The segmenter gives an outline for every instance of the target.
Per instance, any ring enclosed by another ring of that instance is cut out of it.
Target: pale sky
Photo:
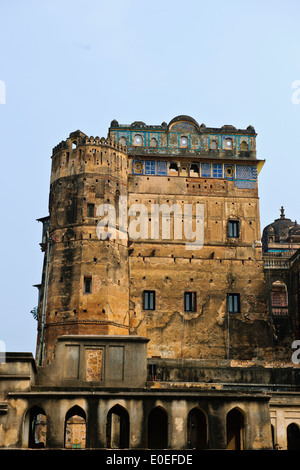
[[[253,124],[257,133],[257,158],[267,160],[258,178],[262,229],[280,215],[279,207],[284,206],[286,217],[300,222],[299,191],[300,58],[299,0],[273,1],[216,0],[212,2],[197,0],[152,0],[148,2],[133,0],[115,0],[111,2],[100,0],[2,0],[0,7],[0,122],[1,144],[1,282],[0,341],[4,342],[7,351],[35,352],[37,325],[30,312],[37,303],[37,289],[31,286],[40,283],[43,255],[40,250],[41,226],[36,219],[47,215],[52,148],[78,128],[89,136],[106,136],[111,121],[115,119],[124,124],[139,120],[149,124],[160,124],[182,113],[211,128],[229,124],[241,129]]]

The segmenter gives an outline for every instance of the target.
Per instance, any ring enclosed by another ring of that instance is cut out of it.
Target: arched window
[[[169,167],[170,175],[174,175],[177,174],[178,176],[178,167],[177,163],[173,162],[172,161],[169,165]]]
[[[218,144],[216,140],[212,140],[210,144],[210,148],[212,149],[216,149],[218,148]]]
[[[148,448],[153,449],[164,449],[168,448],[168,416],[166,411],[162,408],[158,406],[150,411],[148,418],[148,424],[147,428],[148,436]]]
[[[226,165],[225,168],[225,178],[234,178],[234,167],[231,165]]]
[[[243,151],[247,151],[248,149],[248,145],[246,141],[242,141],[240,145],[240,150]]]
[[[121,137],[119,140],[119,143],[124,146],[126,146],[127,145],[127,141],[125,137]]]
[[[157,147],[157,140],[155,138],[151,138],[150,141],[150,147]]]
[[[199,176],[199,165],[196,163],[192,163],[190,167],[190,176]]]
[[[80,448],[82,449],[86,447],[86,415],[83,409],[78,406],[74,406],[67,412],[65,420],[65,448]]]
[[[286,284],[280,280],[278,280],[272,283],[271,290],[271,309],[273,321],[274,330],[273,331],[273,339],[275,345],[281,344],[281,342],[288,338],[291,333],[291,328],[290,319],[288,314],[289,310],[288,305],[288,293]]]
[[[108,413],[107,418],[107,434],[106,439],[108,448],[114,448],[118,449],[129,448],[129,417],[128,413],[126,409],[119,405],[115,405]]]
[[[43,409],[38,406],[33,406],[27,413],[25,419],[25,440],[28,440],[24,444],[30,448],[42,448],[46,447],[47,422],[46,414]]]
[[[142,146],[143,142],[143,139],[141,135],[137,134],[134,137],[134,145],[137,146]]]
[[[208,449],[207,434],[207,422],[205,414],[199,408],[194,408],[189,412],[188,419],[188,447],[194,449]]]
[[[227,415],[226,420],[227,442],[227,449],[232,450],[244,450],[244,418],[242,412],[236,408],[233,408]]]
[[[271,300],[272,298],[272,311],[273,315],[287,315],[288,311],[288,303],[287,288],[286,284],[280,281],[275,281],[272,285]]]
[[[225,141],[225,149],[232,149],[233,147],[233,140],[230,138],[226,138]]]
[[[287,430],[287,449],[290,450],[300,450],[300,430],[299,426],[295,423],[292,423],[288,425]]]

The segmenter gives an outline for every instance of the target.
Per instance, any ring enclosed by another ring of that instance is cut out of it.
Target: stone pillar
[[[169,440],[169,444],[171,449],[186,449],[187,447],[187,404],[185,400],[174,400],[171,405],[171,410],[169,418],[169,434],[170,432]]]
[[[282,450],[286,450],[287,448],[287,429],[285,415],[285,409],[283,408],[277,408],[276,411],[276,428],[275,443],[279,444],[279,448]]]
[[[213,401],[208,404],[208,435],[209,449],[215,450],[213,449],[219,450],[226,449],[227,445],[226,440],[226,416],[223,405]]]
[[[98,408],[99,401],[97,399],[93,399],[88,401],[88,417],[86,425],[87,425],[87,429],[86,436],[87,434],[86,448],[101,448],[101,442],[99,434]]]
[[[60,405],[59,401],[54,400],[49,403],[50,407],[47,406],[47,412],[46,410],[47,418],[47,429],[46,448],[64,448],[64,441],[65,421],[65,417],[64,408]]]
[[[130,448],[144,448],[146,444],[145,431],[146,433],[146,425],[143,407],[143,400],[131,400],[128,404],[128,410],[130,418],[130,429],[129,444]]]

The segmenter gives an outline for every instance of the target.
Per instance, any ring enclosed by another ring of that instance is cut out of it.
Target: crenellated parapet
[[[80,131],[71,132],[67,139],[62,141],[57,145],[53,149],[52,154],[52,158],[59,152],[63,150],[68,150],[73,149],[79,146],[91,145],[96,146],[105,146],[110,147],[117,150],[127,152],[126,145],[119,143],[113,138],[109,136],[107,138],[103,137],[95,136],[97,137],[91,136],[89,137]]]
[[[90,137],[78,130],[71,133],[67,139],[61,142],[53,148],[52,157],[51,183],[60,178],[88,172],[96,173],[103,173],[107,174],[125,169],[127,165],[127,147],[117,142],[113,137],[99,137],[90,136]]]

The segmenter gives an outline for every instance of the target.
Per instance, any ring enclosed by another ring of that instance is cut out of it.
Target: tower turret
[[[129,300],[128,281],[127,240],[120,237],[112,239],[108,236],[101,241],[97,235],[97,229],[99,209],[103,204],[109,204],[118,211],[119,198],[127,195],[127,149],[110,138],[89,137],[77,130],[53,149],[49,204],[49,219],[43,219],[44,224],[42,249],[45,253],[45,258],[40,296],[37,353],[40,366],[52,361],[57,337],[66,334],[128,334],[129,322]]]

